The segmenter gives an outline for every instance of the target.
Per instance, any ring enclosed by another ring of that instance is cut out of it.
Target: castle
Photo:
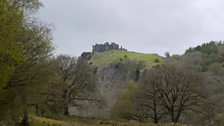
[[[92,52],[103,52],[111,50],[123,50],[127,51],[127,49],[120,47],[119,46],[119,45],[113,42],[111,44],[108,42],[107,42],[103,44],[97,44],[93,45]]]

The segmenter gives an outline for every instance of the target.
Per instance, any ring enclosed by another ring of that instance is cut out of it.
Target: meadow
[[[99,119],[89,118],[71,117],[60,117],[62,118],[55,120],[57,119],[52,119],[43,117],[31,116],[30,119],[30,126],[186,126],[188,125],[178,124],[159,124],[157,125],[149,123],[141,123],[136,121],[118,120],[107,120]]]

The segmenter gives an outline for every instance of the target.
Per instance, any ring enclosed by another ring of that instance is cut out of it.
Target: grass
[[[48,119],[48,118],[33,116],[31,116],[30,119],[30,126],[185,126],[187,125],[175,124],[160,124],[158,125],[146,123],[141,123],[136,121],[118,120],[102,120],[90,118],[86,118],[72,117],[65,117],[60,120]]]
[[[93,56],[90,61],[91,62],[96,65],[103,64],[107,63],[105,64],[111,63],[115,61],[128,59],[131,60],[141,61],[145,62],[146,65],[150,67],[150,66],[154,66],[154,65],[163,63],[163,57],[162,57],[157,54],[148,54],[133,52],[118,50],[109,50],[111,51],[101,52],[95,52]]]
[[[29,118],[30,122],[30,126],[73,126],[71,124],[64,121],[52,119],[44,118],[45,117],[30,116],[30,120]]]

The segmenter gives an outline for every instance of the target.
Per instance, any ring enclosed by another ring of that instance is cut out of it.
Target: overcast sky
[[[44,7],[39,12],[39,18],[43,21],[54,25],[53,36],[54,34],[54,43],[56,47],[55,54],[63,53],[78,56],[84,51],[91,51],[92,45],[96,43],[115,42],[131,51],[147,53],[157,53],[163,55],[167,50],[172,54],[182,54],[188,47],[197,45],[212,40],[224,40],[224,0],[42,0]]]

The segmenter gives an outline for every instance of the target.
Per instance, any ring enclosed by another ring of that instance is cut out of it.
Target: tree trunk
[[[177,114],[175,119],[175,123],[178,123],[179,119],[181,115],[181,112],[183,111],[179,110]]]
[[[68,116],[69,115],[68,108],[67,95],[68,90],[66,89],[64,92],[62,97],[64,101],[66,101],[64,104],[64,115]]]
[[[36,115],[39,115],[39,110],[38,107],[39,109],[38,105],[35,105]]]
[[[154,124],[158,124],[158,118],[154,118]]]
[[[41,114],[41,116],[44,116],[44,111],[42,109]]]
[[[153,102],[154,110],[153,108],[154,114],[154,124],[158,124],[159,119],[158,118],[157,107],[157,103],[155,102],[157,102],[154,98]],[[154,97],[155,97],[155,96],[154,95]]]
[[[158,124],[159,121],[157,113],[157,110],[155,108],[154,112],[155,110],[154,117],[154,124]]]
[[[174,110],[172,105],[171,109],[171,113],[170,111],[171,117],[171,119],[172,123],[176,123],[175,119],[175,115]]]
[[[64,109],[64,115],[68,116],[69,115],[68,106],[66,105]]]
[[[29,126],[29,122],[27,108],[25,106],[24,108],[23,112],[24,110],[23,115],[23,119],[20,125],[21,126]]]
[[[28,111],[27,100],[25,95],[23,93],[22,95],[23,109],[23,118],[21,124],[20,122],[20,126],[29,126],[29,122]]]

